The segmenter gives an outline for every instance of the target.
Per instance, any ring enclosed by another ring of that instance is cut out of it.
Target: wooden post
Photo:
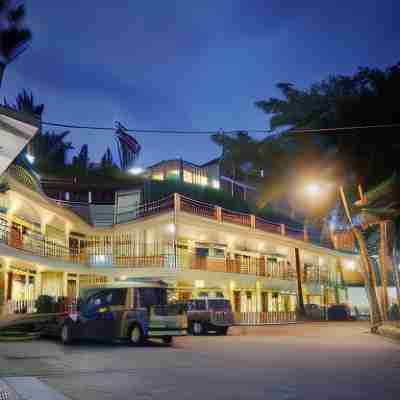
[[[250,227],[254,229],[256,228],[256,220],[255,215],[251,214],[250,217]]]
[[[302,282],[302,277],[301,264],[300,257],[299,248],[295,248],[295,263],[296,267],[297,289],[297,296],[298,310],[300,315],[299,316],[304,319],[306,317],[306,313],[304,303],[303,293]]]
[[[284,224],[280,224],[281,235],[285,235],[284,236],[286,235],[286,225]]]
[[[305,223],[304,228],[304,241],[307,241],[308,243],[309,239],[309,235],[307,226]]]
[[[215,206],[215,212],[216,218],[218,222],[222,222],[222,208],[219,206]]]
[[[379,226],[380,232],[380,240],[379,259],[381,282],[381,298],[382,314],[383,320],[389,320],[389,308],[388,285],[388,258],[387,227],[387,222],[380,222]]]
[[[174,193],[174,208],[175,212],[179,212],[181,209],[181,201],[180,194],[176,193]]]
[[[375,271],[368,253],[366,242],[360,230],[353,225],[349,207],[346,198],[343,187],[340,185],[340,194],[343,206],[355,239],[359,244],[362,262],[361,265],[365,284],[368,296],[370,311],[371,330],[375,331],[382,321],[381,313],[379,307],[376,291],[376,278]]]

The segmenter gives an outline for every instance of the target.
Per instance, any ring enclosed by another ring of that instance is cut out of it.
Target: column
[[[42,272],[37,271],[36,275],[35,276],[35,299],[37,299],[42,293]]]
[[[256,312],[261,312],[262,310],[262,300],[261,287],[262,285],[260,281],[257,281],[256,284]]]
[[[62,295],[63,297],[67,297],[68,295],[68,274],[67,272],[63,272],[62,275]]]

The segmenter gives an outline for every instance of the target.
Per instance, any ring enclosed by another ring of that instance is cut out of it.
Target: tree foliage
[[[19,55],[26,50],[32,38],[31,32],[25,25],[25,6],[18,1],[14,0],[0,0],[0,84],[5,67],[15,59]]]

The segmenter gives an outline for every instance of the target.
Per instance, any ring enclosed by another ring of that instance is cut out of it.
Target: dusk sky
[[[387,67],[400,60],[399,46],[400,32],[398,20],[400,5],[398,0],[299,1],[263,0],[142,1],[122,0],[65,2],[50,0],[27,0],[27,22],[34,36],[31,47],[6,70],[1,94],[11,102],[23,88],[32,90],[38,101],[46,105],[44,117],[46,121],[112,126],[117,119],[130,128],[151,129],[193,129],[198,130],[268,128],[267,117],[253,105],[255,101],[278,95],[274,85],[281,81],[292,82],[303,87],[332,73],[352,74],[359,66]],[[139,163],[145,165],[164,159],[179,157],[195,162],[204,162],[220,154],[220,149],[211,142],[208,136],[183,136],[138,134],[137,138],[143,147]],[[70,137],[77,149],[84,143],[88,143],[91,160],[98,160],[109,145],[115,147],[112,133],[73,130]]]

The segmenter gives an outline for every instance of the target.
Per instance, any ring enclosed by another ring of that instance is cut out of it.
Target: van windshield
[[[221,311],[230,311],[231,309],[230,301],[225,299],[209,299],[208,301],[209,309]]]

